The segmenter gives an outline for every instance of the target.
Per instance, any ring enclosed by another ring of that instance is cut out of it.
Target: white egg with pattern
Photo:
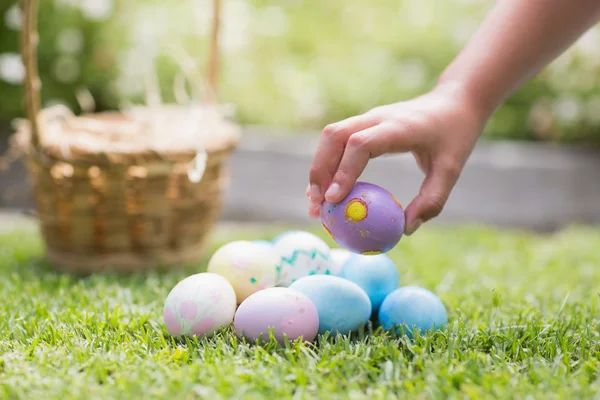
[[[317,236],[309,232],[296,230],[287,232],[278,236],[273,242],[274,251],[278,254],[280,261],[277,271],[277,280],[276,282],[278,286],[288,286],[301,277],[312,275],[331,274],[333,265],[331,258],[331,250],[327,243]]]

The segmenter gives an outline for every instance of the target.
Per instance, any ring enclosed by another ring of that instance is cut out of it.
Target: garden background
[[[430,0],[426,1],[358,0],[349,3],[342,0],[226,0],[223,4],[221,99],[235,106],[235,119],[241,123],[319,130],[327,123],[365,111],[374,106],[409,98],[431,89],[441,71],[466,43],[494,2],[490,0]],[[150,1],[98,0],[50,0],[40,2],[40,66],[45,104],[65,103],[74,110],[78,110],[75,94],[83,88],[90,91],[99,109],[113,109],[128,101],[141,101],[143,94],[143,76],[153,56],[158,56],[158,69],[164,100],[172,100],[172,85],[178,67],[169,54],[173,47],[182,46],[201,63],[205,61],[210,18],[210,1],[204,0]],[[499,109],[486,129],[486,137],[498,139],[551,140],[600,142],[600,29],[598,25],[584,35],[574,46]],[[21,84],[24,72],[19,60],[17,45],[20,14],[13,0],[1,0],[0,6],[0,120],[7,121],[21,115]]]

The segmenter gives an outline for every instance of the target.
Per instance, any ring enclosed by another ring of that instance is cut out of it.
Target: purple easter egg
[[[346,197],[340,202],[335,204],[325,201],[321,208],[321,221],[324,228],[337,244],[355,253],[370,255],[384,253],[392,249],[399,241],[403,235],[405,224],[405,217],[403,208],[393,194],[379,186],[363,182],[357,182]]]
[[[242,302],[236,312],[234,319],[234,325],[237,335],[253,341],[260,339],[264,341],[269,341],[269,328],[272,328],[276,340],[283,346],[285,334],[290,342],[300,338],[305,341],[311,341],[315,339],[319,328],[319,319],[316,307],[308,297],[298,291],[284,287],[275,287],[262,290],[251,295]]]

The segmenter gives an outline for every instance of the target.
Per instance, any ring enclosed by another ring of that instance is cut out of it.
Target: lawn
[[[419,338],[413,343],[375,331],[358,338],[321,338],[317,344],[293,344],[288,348],[248,345],[226,330],[213,339],[177,341],[168,336],[162,322],[162,302],[174,284],[183,277],[203,269],[203,264],[170,273],[156,273],[124,277],[100,275],[86,278],[58,274],[38,260],[42,248],[38,236],[27,232],[0,235],[0,393],[2,398],[165,398],[174,399],[207,398],[340,399],[429,398],[594,398],[599,392],[600,347],[599,334],[600,230],[574,227],[549,236],[477,227],[425,227],[411,238],[404,239],[390,254],[399,266],[402,284],[419,284],[435,291],[449,308],[450,329]],[[215,237],[214,245],[238,238],[268,238],[279,230],[253,229],[230,232],[226,237]],[[325,238],[320,229],[314,231]]]

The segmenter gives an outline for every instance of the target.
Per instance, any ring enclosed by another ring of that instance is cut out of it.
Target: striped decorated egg
[[[302,277],[312,275],[327,274],[331,274],[332,263],[330,256],[330,249],[326,242],[317,236],[309,232],[296,230],[287,232],[280,235],[273,241],[273,248],[280,260],[277,270],[277,285],[287,287],[296,280]]]

